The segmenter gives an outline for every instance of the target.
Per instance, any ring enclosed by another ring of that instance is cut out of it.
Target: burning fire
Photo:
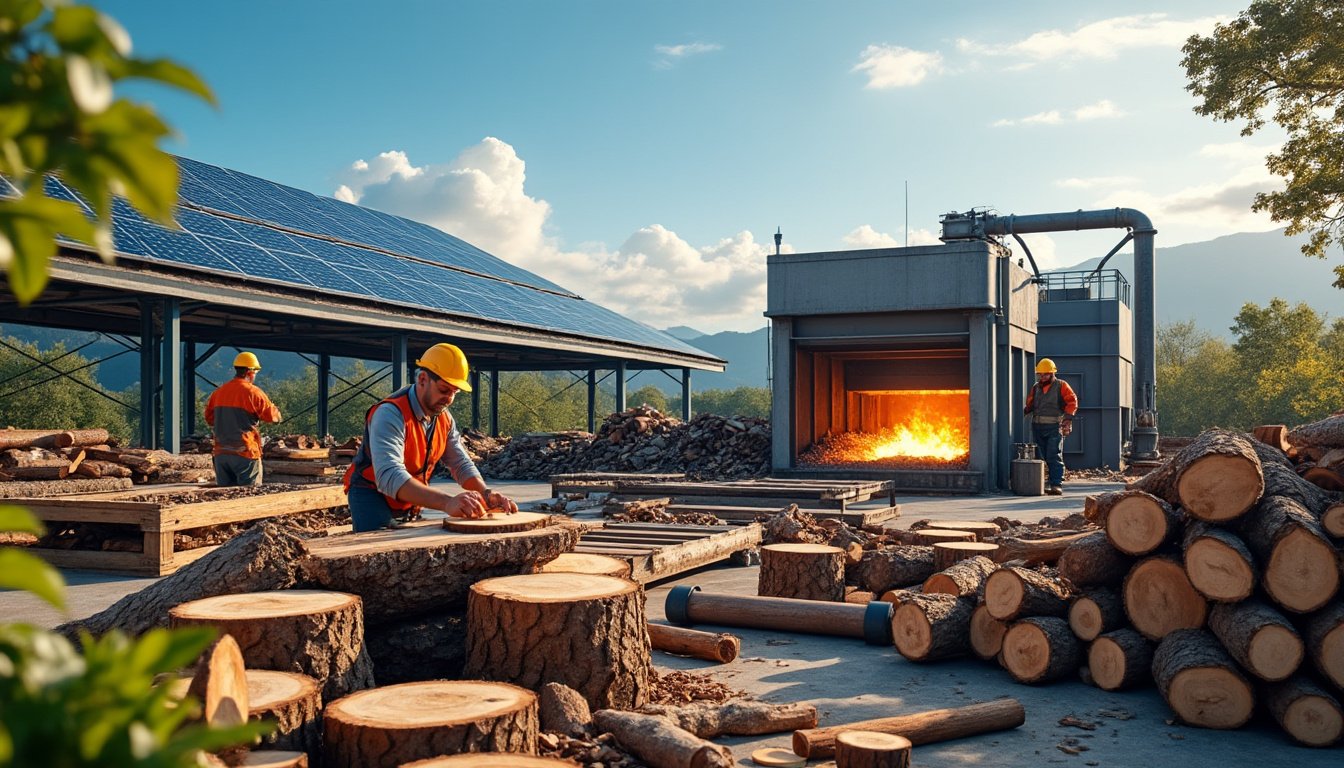
[[[879,393],[849,393],[859,397],[858,407],[870,409],[871,415],[858,417],[862,428],[826,437],[808,449],[800,458],[804,463],[826,465],[865,463],[898,466],[908,464],[912,461],[939,464],[965,462],[969,454],[969,390],[911,390]]]

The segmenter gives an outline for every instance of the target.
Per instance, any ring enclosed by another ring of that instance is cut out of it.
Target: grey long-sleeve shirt
[[[383,403],[374,410],[368,426],[369,443],[367,447],[373,463],[377,489],[385,495],[394,498],[401,487],[412,477],[405,465],[405,425],[399,409],[393,403]],[[481,474],[468,455],[455,422],[449,413],[449,433],[445,452],[439,464],[448,470],[454,481],[460,484],[474,477],[480,478]],[[428,417],[412,391],[408,399],[413,413],[427,430],[433,421],[433,417]]]

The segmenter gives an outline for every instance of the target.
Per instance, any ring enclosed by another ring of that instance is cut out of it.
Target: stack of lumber
[[[1272,425],[1257,427],[1253,433],[1257,440],[1282,450],[1293,463],[1293,469],[1305,479],[1328,491],[1344,491],[1344,411],[1323,419],[1290,429],[1283,425]]]
[[[263,450],[263,476],[270,482],[287,482],[299,484],[321,482],[337,478],[341,473],[335,463],[349,464],[349,460],[341,460],[335,452],[335,448],[324,445],[318,439],[303,435],[287,435],[268,439]]]
[[[1057,568],[971,558],[926,579],[921,588],[894,595],[893,632],[898,651],[911,660],[928,661],[971,653],[1000,663],[1019,683],[1045,683],[1079,674],[1107,692],[1154,682],[1181,722],[1207,728],[1239,728],[1261,707],[1295,742],[1326,747],[1344,736],[1344,555],[1342,549],[1344,501],[1299,477],[1285,454],[1245,434],[1211,429],[1126,490],[1090,498],[1086,515],[1102,529],[1078,537],[1059,555]]]
[[[123,490],[134,484],[157,483],[198,483],[214,480],[209,456],[175,455],[165,451],[116,447],[105,429],[43,430],[0,430],[0,498],[33,498],[65,494]]]

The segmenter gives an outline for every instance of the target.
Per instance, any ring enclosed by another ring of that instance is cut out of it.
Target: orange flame
[[[811,447],[800,458],[804,463],[825,465],[867,463],[896,464],[908,460],[942,463],[963,463],[969,456],[969,390],[910,390],[850,393],[861,398],[864,406],[880,416],[859,419],[868,431],[854,430],[829,436]]]

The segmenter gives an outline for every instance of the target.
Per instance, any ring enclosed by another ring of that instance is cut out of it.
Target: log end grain
[[[1291,611],[1302,613],[1314,611],[1326,605],[1340,589],[1340,572],[1338,567],[1326,567],[1336,564],[1338,555],[1329,543],[1314,533],[1303,528],[1294,528],[1282,536],[1275,544],[1264,569],[1263,580],[1266,591],[1281,606]]]
[[[1264,697],[1267,709],[1288,735],[1300,744],[1315,747],[1328,747],[1339,741],[1344,732],[1344,712],[1337,698],[1307,677],[1299,676],[1266,687]]]
[[[1248,654],[1251,667],[1264,679],[1272,681],[1285,679],[1298,669],[1304,658],[1305,650],[1300,636],[1290,628],[1272,625],[1260,628],[1254,635],[1249,645]]]
[[[1082,660],[1082,647],[1065,620],[1054,617],[1029,617],[1011,625],[1004,636],[1000,660],[1003,667],[1018,681],[1024,683],[1042,683],[1054,681],[1076,672]]]
[[[1253,593],[1256,583],[1256,572],[1243,547],[1241,551],[1227,542],[1214,537],[1200,537],[1190,542],[1185,551],[1185,567],[1192,586],[1210,599],[1222,602],[1234,602],[1248,598]]]
[[[1321,523],[1323,528],[1327,534],[1337,539],[1344,538],[1344,503],[1335,503],[1326,508],[1321,517]]]
[[[1169,509],[1160,499],[1142,492],[1127,492],[1111,508],[1106,517],[1105,528],[1106,534],[1112,545],[1122,553],[1130,555],[1145,555],[1157,549],[1172,536],[1174,521]]]
[[[1135,629],[1151,640],[1160,640],[1174,630],[1199,628],[1205,625],[1208,607],[1205,598],[1193,588],[1182,565],[1169,558],[1153,557],[1136,564],[1126,578],[1123,588],[1123,600],[1125,611]]]
[[[1164,638],[1154,653],[1152,672],[1163,697],[1182,722],[1200,727],[1216,729],[1235,729],[1245,724],[1253,714],[1255,702],[1252,686],[1239,671],[1236,664],[1211,633],[1203,630],[1182,629],[1173,631]]]
[[[1151,679],[1152,644],[1132,629],[1123,629],[1100,636],[1088,648],[1088,668],[1093,684],[1104,690],[1111,691],[1120,690]]]
[[[1100,607],[1093,601],[1084,596],[1072,602],[1069,610],[1068,621],[1076,636],[1085,642],[1095,640],[1104,630],[1104,619]]]
[[[972,613],[970,624],[970,646],[973,653],[978,657],[984,660],[992,660],[997,658],[1002,648],[1002,641],[1008,627],[1006,622],[996,619],[990,615],[986,606],[980,604]]]
[[[1210,453],[1189,463],[1176,481],[1176,492],[1184,510],[1194,517],[1210,522],[1224,522],[1236,519],[1252,508],[1264,493],[1264,481],[1259,462],[1252,451],[1251,455]]]

